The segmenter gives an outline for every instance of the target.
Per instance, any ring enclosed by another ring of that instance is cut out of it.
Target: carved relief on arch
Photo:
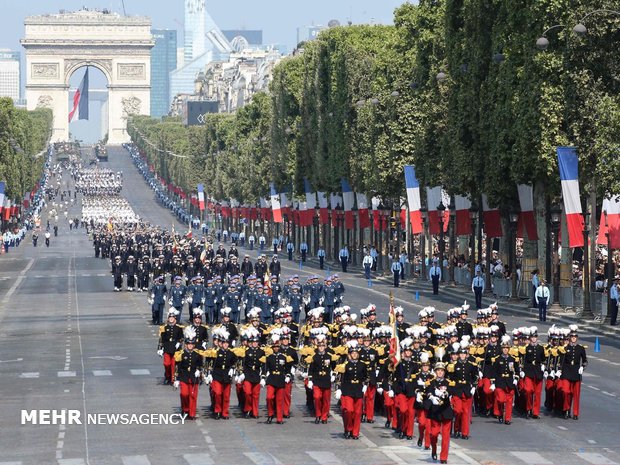
[[[103,71],[109,81],[111,80],[112,72],[112,60],[110,59],[86,60],[82,58],[80,59],[64,59],[64,70],[67,81],[70,76],[70,74],[78,68],[82,66],[93,66],[98,68]]]

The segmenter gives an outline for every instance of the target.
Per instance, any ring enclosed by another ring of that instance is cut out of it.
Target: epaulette
[[[335,354],[336,355],[332,355],[331,358],[332,361],[336,361],[340,359],[340,356]]]
[[[346,363],[341,364],[337,365],[335,369],[333,370],[337,373],[344,373],[345,371],[345,369]]]
[[[267,356],[265,355],[261,357],[260,356],[259,361],[260,363],[264,363],[266,362],[266,358]]]
[[[311,355],[309,356],[307,356],[305,360],[307,364],[310,364],[312,362],[313,358],[313,356]]]
[[[203,355],[207,358],[215,358],[217,354],[217,350],[213,348],[212,348],[205,351],[205,355]]]
[[[242,347],[236,347],[232,349],[232,352],[238,357],[245,357],[246,347],[244,346],[240,346]]]
[[[294,360],[291,356],[287,355],[286,356],[286,360],[288,363],[292,363]]]
[[[271,346],[265,346],[263,349],[265,353],[266,356],[271,355],[273,352],[273,350]]]
[[[454,371],[454,363],[453,365],[452,363],[447,365],[447,372],[449,373],[453,373]]]
[[[299,350],[299,354],[300,356],[304,356],[313,355],[315,351],[315,350],[313,347],[309,346],[305,346]]]
[[[455,385],[457,384],[453,381],[448,381],[448,385],[451,387],[457,386]]]

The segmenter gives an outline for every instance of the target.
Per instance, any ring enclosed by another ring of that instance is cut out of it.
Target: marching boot
[[[271,424],[273,420],[273,417],[269,416],[267,419],[266,423],[269,424]]]

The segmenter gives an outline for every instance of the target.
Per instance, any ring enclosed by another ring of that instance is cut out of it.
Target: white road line
[[[595,386],[589,385],[587,385],[588,388],[598,391],[602,390],[601,389]]]
[[[93,370],[93,375],[96,376],[112,376],[112,372],[109,370]]]
[[[18,462],[0,462],[0,465],[22,465],[22,462],[20,461]]]
[[[24,372],[19,375],[19,378],[39,378],[40,373],[38,372]]]
[[[593,378],[597,378],[601,376],[587,372],[583,371],[585,372],[581,375],[585,378],[586,377]]]
[[[76,372],[74,371],[60,371],[56,373],[58,377],[76,377]]]
[[[477,461],[467,455],[464,451],[460,450],[456,450],[452,452],[454,453],[453,454],[457,456],[461,459],[468,464],[473,465],[480,465],[480,462]]]
[[[17,278],[2,300],[2,303],[7,303],[10,298],[21,283],[29,269],[31,268],[34,263],[34,259],[30,259],[28,264],[19,274]]]
[[[125,456],[121,457],[123,464],[124,465],[151,465],[151,463],[145,455],[140,455],[136,456]]]
[[[601,465],[619,465],[601,454],[595,453],[574,453],[579,457],[584,460],[592,464]]]
[[[594,440],[589,439],[589,440],[586,441],[590,444],[594,444],[598,443]]]
[[[283,465],[283,463],[281,462],[272,455],[267,453],[253,452],[247,452],[243,454],[250,459],[254,464],[259,465]]]
[[[75,458],[77,459],[59,459],[58,461],[58,465],[85,465],[85,463],[84,459],[80,458]]]
[[[603,394],[613,397],[616,397],[616,394],[615,393],[611,393],[606,391],[602,391]]]
[[[139,376],[146,375],[150,375],[150,370],[148,369],[131,369],[130,371],[131,375]]]
[[[566,427],[562,426],[557,426],[557,428],[561,430],[566,431],[568,430]]]
[[[343,465],[343,463],[333,452],[329,451],[306,451],[307,456],[308,455],[322,465]]]
[[[551,464],[554,463],[546,459],[538,453],[536,452],[514,451],[510,451],[510,454],[514,456],[520,460],[528,464],[533,465],[544,465]]]
[[[215,463],[209,454],[205,453],[198,453],[196,454],[187,454],[183,455],[184,460],[190,465],[212,465]]]

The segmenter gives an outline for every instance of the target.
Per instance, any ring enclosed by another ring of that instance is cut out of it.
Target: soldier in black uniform
[[[116,255],[112,264],[112,268],[111,273],[114,279],[114,291],[118,292],[122,290],[123,284],[123,266],[120,255]]]
[[[264,363],[262,376],[261,385],[267,387],[266,397],[268,414],[267,423],[271,424],[275,415],[277,424],[283,424],[285,385],[292,383],[292,377],[290,373],[289,364],[293,362],[290,357],[280,351],[280,337],[279,330],[275,330],[272,334],[272,348],[273,352],[262,359]]]
[[[348,351],[348,360],[344,363],[337,366],[335,372],[340,374],[340,386],[336,393],[336,399],[340,400],[343,419],[344,431],[344,438],[358,440],[360,432],[362,412],[363,408],[363,399],[367,389],[368,371],[368,367],[360,358],[359,352],[360,348],[357,342],[353,340],[347,343]]]
[[[577,343],[578,337],[578,329],[577,325],[569,325],[569,342],[564,348],[560,350],[561,354],[560,374],[555,373],[560,379],[559,387],[563,395],[563,406],[564,418],[570,418],[571,408],[572,403],[572,416],[573,420],[578,420],[580,403],[580,391],[583,372],[588,363],[584,346]]]
[[[175,372],[174,387],[180,389],[180,396],[182,413],[187,415],[187,420],[192,420],[196,419],[196,409],[199,386],[202,373],[201,369],[203,365],[203,356],[204,352],[195,349],[197,341],[195,327],[190,326],[184,329],[185,344],[183,348],[177,351],[174,356],[175,364]]]
[[[501,355],[496,358],[493,364],[494,377],[491,387],[495,394],[494,411],[495,416],[499,419],[499,422],[507,425],[511,425],[513,403],[515,391],[518,381],[518,376],[515,371],[518,365],[518,361],[512,356],[509,353],[511,346],[511,339],[509,335],[503,335],[501,345]]]
[[[258,418],[259,412],[259,405],[261,373],[262,365],[260,359],[265,356],[265,351],[259,345],[261,335],[256,328],[251,327],[244,330],[244,334],[248,340],[248,346],[243,353],[242,368],[242,372],[239,376],[239,380],[243,383],[243,388],[245,404],[243,410],[245,418]]]
[[[167,323],[160,326],[158,349],[157,354],[163,358],[163,365],[165,374],[163,384],[172,384],[175,371],[175,352],[179,349],[184,338],[182,327],[177,324],[176,319],[177,312],[173,308],[168,313]]]
[[[520,374],[523,378],[523,390],[525,398],[525,405],[527,418],[539,419],[541,403],[543,379],[545,368],[544,364],[545,360],[545,351],[543,346],[538,343],[538,328],[534,326],[529,328],[529,342],[525,348],[525,353],[523,359],[523,367]]]
[[[470,307],[468,304],[464,303],[460,311],[460,318],[455,325],[457,329],[457,336],[459,340],[465,335],[472,337],[473,333],[473,328],[470,322],[467,320],[468,310]]]
[[[232,380],[235,373],[235,368],[237,361],[237,357],[229,348],[230,333],[223,327],[218,327],[213,333],[214,338],[219,340],[219,347],[206,352],[205,356],[207,360],[208,374],[205,381],[207,384],[211,384],[212,396],[214,407],[214,416],[216,420],[222,419],[229,420],[229,413],[231,386]]]
[[[431,438],[431,454],[433,460],[437,460],[437,447],[438,437],[441,433],[442,441],[440,455],[440,463],[447,463],[449,451],[451,425],[454,414],[451,405],[449,391],[451,384],[445,377],[445,365],[440,362],[434,366],[435,377],[426,388],[424,400],[430,422],[431,430],[430,434]]]
[[[473,395],[476,389],[478,374],[478,368],[476,364],[470,362],[468,346],[467,342],[461,342],[458,351],[458,359],[455,363],[449,364],[447,368],[449,380],[455,384],[450,393],[455,417],[454,428],[454,437],[465,439],[469,439],[469,434]]]
[[[195,337],[195,345],[196,349],[201,350],[207,350],[209,341],[208,330],[207,326],[203,324],[203,311],[199,309],[195,309],[193,317],[193,321],[191,326],[194,328],[196,336]]]
[[[327,343],[325,335],[319,335],[316,337],[317,345],[316,352],[306,361],[309,363],[308,374],[308,382],[307,386],[313,393],[315,416],[315,424],[326,424],[328,419],[331,399],[331,383],[336,380],[331,370],[335,367],[338,356],[330,354],[327,350]]]

